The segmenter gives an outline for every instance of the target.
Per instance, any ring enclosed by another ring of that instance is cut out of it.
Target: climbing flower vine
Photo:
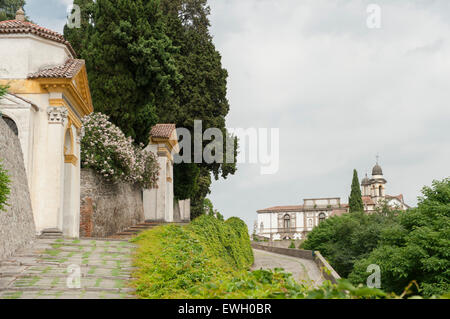
[[[151,152],[144,150],[144,144],[136,145],[131,137],[126,137],[124,133],[116,126],[110,122],[108,116],[101,113],[93,113],[83,118],[83,126],[81,146],[82,167],[91,168],[101,175],[108,181],[113,182],[122,181],[139,184],[144,188],[154,188],[157,182],[159,173],[159,166],[155,155]]]

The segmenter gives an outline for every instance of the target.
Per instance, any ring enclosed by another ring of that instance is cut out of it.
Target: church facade
[[[333,216],[339,216],[348,212],[349,208],[348,204],[342,203],[339,197],[334,198],[322,198],[304,199],[302,205],[286,206],[277,206],[259,210],[257,212],[257,220],[254,226],[254,233],[260,237],[267,238],[271,240],[299,240],[304,239],[309,232],[316,226],[326,219]],[[377,207],[383,203],[387,203],[390,207],[405,210],[410,207],[403,201],[403,195],[393,196],[387,195],[385,187],[387,182],[383,175],[382,169],[377,163],[372,170],[372,177],[365,176],[361,183],[362,198],[365,212],[370,213],[376,210]]]

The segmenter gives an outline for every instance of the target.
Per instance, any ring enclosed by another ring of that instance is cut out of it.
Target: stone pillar
[[[46,229],[57,229],[62,231],[63,221],[63,207],[64,195],[63,191],[64,187],[64,127],[68,114],[68,110],[61,106],[57,107],[51,106],[47,110],[48,119],[47,138],[47,144],[45,156],[46,160],[40,168],[45,171],[45,180],[39,182],[41,187],[35,189],[35,195],[39,202],[43,204],[38,211],[38,223],[37,227],[39,232]]]

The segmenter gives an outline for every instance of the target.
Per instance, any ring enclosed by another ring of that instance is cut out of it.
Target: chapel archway
[[[2,118],[3,120],[13,132],[17,137],[19,134],[18,126],[17,125],[15,121],[9,117],[5,115],[2,115]]]

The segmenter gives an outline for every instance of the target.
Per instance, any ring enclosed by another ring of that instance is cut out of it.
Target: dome
[[[383,175],[382,170],[382,168],[377,164],[373,167],[372,172],[373,177],[375,175]]]
[[[366,173],[366,176],[362,179],[361,186],[365,186],[370,185],[370,181]]]

